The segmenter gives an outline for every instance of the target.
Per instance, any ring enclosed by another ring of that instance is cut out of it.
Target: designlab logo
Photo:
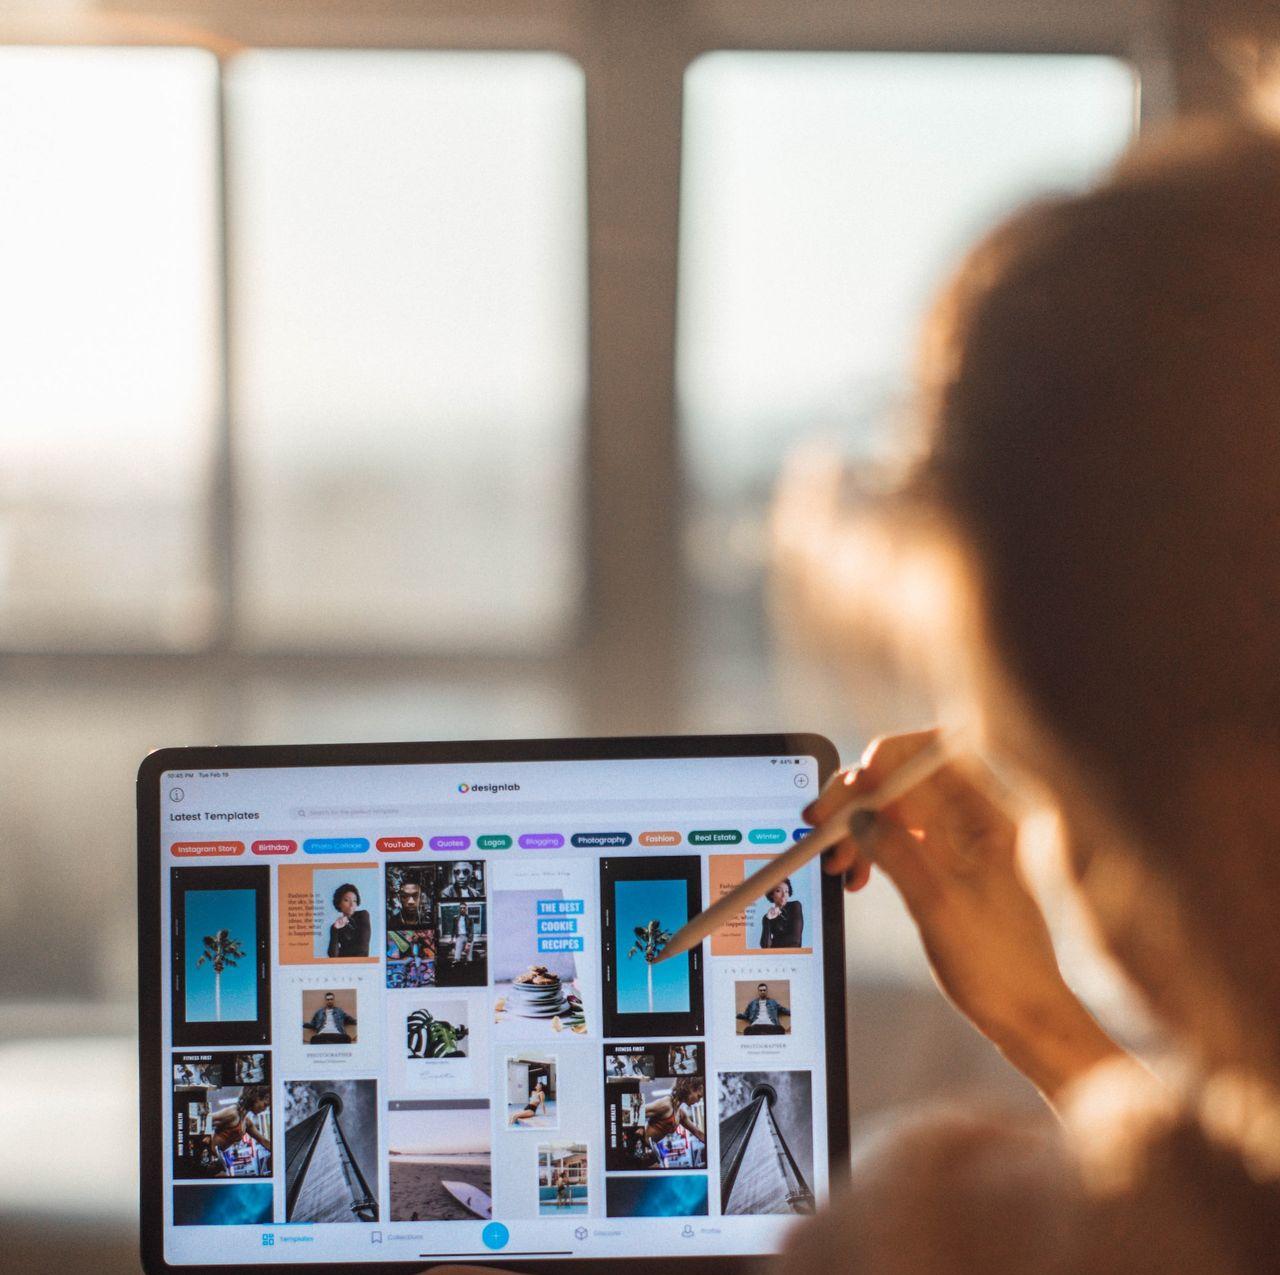
[[[457,788],[457,791],[461,794],[467,794],[470,790],[470,786],[466,783],[460,783]]]
[[[457,790],[459,794],[476,793],[492,794],[510,792],[518,792],[522,789],[519,783],[486,783],[476,784],[458,783]]]

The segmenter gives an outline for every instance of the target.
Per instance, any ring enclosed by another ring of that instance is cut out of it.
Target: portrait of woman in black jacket
[[[333,904],[339,915],[330,926],[329,942],[327,955],[331,958],[340,957],[368,957],[371,932],[371,924],[368,912],[359,908],[360,895],[356,885],[345,882],[334,891]]]
[[[759,947],[764,948],[797,948],[802,946],[804,920],[801,902],[791,899],[792,887],[790,879],[786,878],[765,894],[770,906],[762,917]]]

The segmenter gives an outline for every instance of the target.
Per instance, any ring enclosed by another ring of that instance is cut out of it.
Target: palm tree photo
[[[648,1002],[648,1012],[652,1014],[654,1010],[653,981],[653,966],[661,952],[672,937],[671,933],[662,928],[661,923],[657,918],[642,927],[634,927],[636,941],[627,953],[628,959],[637,951],[641,952],[646,963]]]
[[[196,962],[197,967],[210,963],[214,974],[214,987],[215,1021],[221,1021],[221,975],[224,968],[236,966],[239,958],[244,957],[245,953],[239,940],[232,938],[228,929],[220,929],[213,935],[203,937],[205,951]]]

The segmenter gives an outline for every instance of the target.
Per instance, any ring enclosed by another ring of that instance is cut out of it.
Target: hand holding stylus
[[[1044,917],[1024,879],[1017,861],[1017,825],[991,795],[999,786],[975,758],[953,756],[833,844],[824,857],[824,872],[844,875],[849,890],[865,887],[873,865],[895,884],[919,930],[936,981],[958,1009],[1052,1100],[1061,1087],[1094,1063],[1119,1051],[1086,1011],[1062,978]],[[887,736],[869,747],[857,769],[837,775],[805,812],[805,818],[821,827],[890,787],[894,776],[939,745],[937,731]]]
[[[949,742],[939,735],[934,735],[925,745],[917,749],[888,775],[873,793],[860,792],[838,806],[831,815],[786,851],[775,857],[686,923],[656,957],[658,963],[686,953],[778,884],[821,853],[844,841],[864,828],[879,807],[900,797],[929,776],[943,764],[948,754]]]

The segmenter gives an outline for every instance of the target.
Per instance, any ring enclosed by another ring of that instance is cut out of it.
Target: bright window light
[[[808,429],[834,427],[853,439],[868,438],[907,380],[917,331],[927,301],[961,250],[998,216],[1029,195],[1076,185],[1094,176],[1124,148],[1135,125],[1136,85],[1132,69],[1118,60],[1095,56],[720,52],[698,59],[686,75],[681,237],[678,380],[682,423],[695,486],[710,499],[731,502],[762,494],[783,453]]]
[[[449,648],[532,651],[555,643],[572,619],[578,596],[577,469],[586,393],[585,79],[576,64],[552,53],[257,51],[235,60],[228,71],[234,399],[239,432],[241,626],[253,643],[324,648]]]
[[[216,418],[218,377],[216,243],[216,61],[193,49],[0,48],[0,448],[0,646],[43,647],[190,646],[205,637],[209,614],[206,477]]]

